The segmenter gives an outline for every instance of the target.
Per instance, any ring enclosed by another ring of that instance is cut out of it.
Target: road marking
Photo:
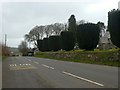
[[[31,61],[30,59],[29,61]]]
[[[49,67],[51,69],[55,69],[53,67]]]
[[[16,66],[16,64],[13,65]]]
[[[36,67],[35,67],[30,64],[17,64],[19,65],[15,64],[10,64],[10,70],[19,70],[32,69],[36,69]]]
[[[26,66],[30,66],[32,64],[19,64],[19,66]],[[13,67],[18,66],[17,64],[11,64],[8,66]]]
[[[38,62],[34,61],[34,63],[39,64]]]
[[[35,69],[37,68],[33,66],[27,67],[21,67],[18,66],[10,68],[10,70],[24,70],[27,69],[25,70],[30,69]]]
[[[50,69],[54,69],[54,68],[44,64],[41,65]]]
[[[10,66],[14,67],[15,66],[17,65],[15,64],[10,64]]]
[[[100,86],[102,86],[103,88],[104,85],[91,80],[81,77],[78,76],[64,71],[61,73],[63,73],[70,76],[83,80],[97,85]]]

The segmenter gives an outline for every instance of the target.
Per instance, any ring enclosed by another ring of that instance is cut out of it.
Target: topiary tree
[[[88,23],[86,24],[82,24],[77,27],[77,36],[78,44],[80,49],[90,50],[94,50],[99,42],[99,37],[100,29],[98,25],[96,24]]]
[[[77,41],[76,38],[76,31],[77,27],[76,29],[77,24],[76,26],[76,20],[74,15],[71,15],[69,19],[68,20],[68,31],[74,32],[73,33],[75,41],[76,42]]]
[[[110,33],[111,37],[111,40],[113,44],[120,48],[120,10],[113,10],[109,12],[108,13],[108,29]]]
[[[62,31],[61,34],[60,38],[61,36],[61,45],[62,49],[68,51],[73,50],[75,45],[75,41],[73,33],[69,31]]]
[[[60,46],[60,36],[50,36],[49,39],[49,48],[52,52],[53,49],[53,51],[57,51],[61,49]]]

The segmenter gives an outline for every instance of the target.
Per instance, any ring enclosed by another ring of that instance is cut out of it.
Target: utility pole
[[[5,34],[5,48],[6,48],[7,36],[7,34]]]

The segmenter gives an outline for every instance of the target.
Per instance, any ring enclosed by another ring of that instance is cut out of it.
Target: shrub
[[[96,24],[89,23],[85,24],[82,24],[77,27],[77,36],[78,44],[80,49],[90,50],[94,50],[96,47],[99,41],[99,37],[100,29],[98,25]]]
[[[69,31],[62,31],[61,34],[61,46],[63,50],[69,51],[74,49],[75,42],[73,33]]]

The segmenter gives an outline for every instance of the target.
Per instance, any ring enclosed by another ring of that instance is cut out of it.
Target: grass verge
[[[117,49],[113,50],[103,50],[87,51],[77,50],[73,51],[69,51],[65,52],[67,51],[50,52],[40,52],[36,53],[35,57],[46,58],[54,59],[57,60],[68,61],[73,62],[86,63],[93,64],[104,65],[113,66],[120,67],[120,61],[119,63],[120,55],[120,51]]]
[[[1,61],[2,60],[5,60],[8,56],[0,56]]]

